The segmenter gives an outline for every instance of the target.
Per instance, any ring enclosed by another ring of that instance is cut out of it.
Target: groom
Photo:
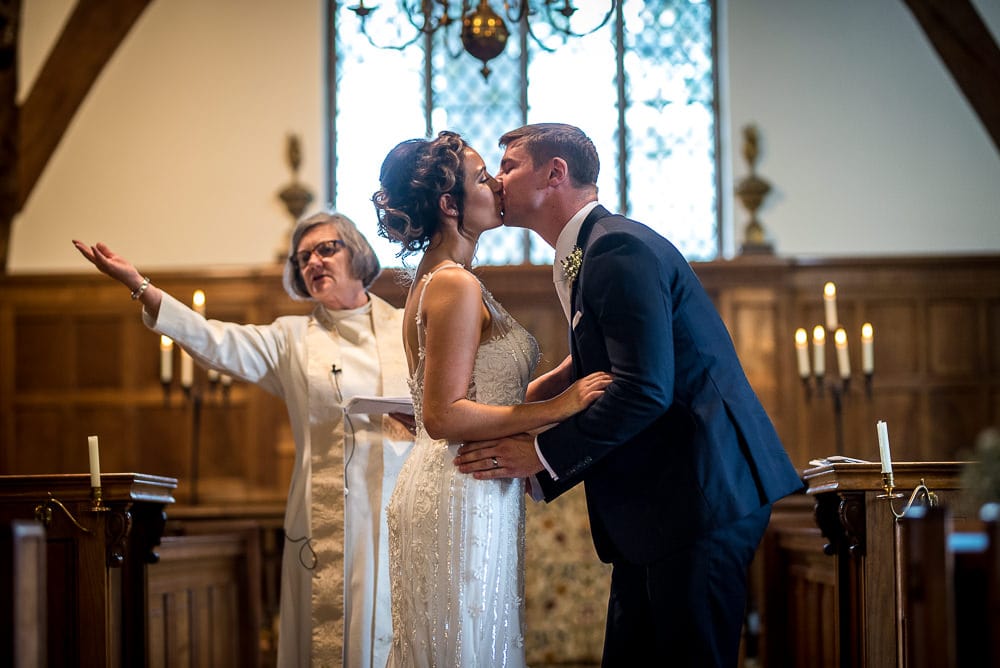
[[[687,262],[671,243],[642,224],[611,213],[597,203],[598,156],[591,140],[576,127],[559,124],[536,124],[508,132],[499,141],[505,151],[499,171],[506,225],[532,229],[555,248],[556,289],[571,327],[571,364],[555,370],[559,388],[593,371],[605,370],[615,377],[601,399],[582,412],[534,438],[527,435],[463,445],[456,460],[460,470],[481,479],[535,476],[547,501],[584,481],[593,540],[600,559],[613,565],[603,665],[736,666],[747,591],[747,569],[767,525],[772,503],[803,486],[743,371],[724,323]]]

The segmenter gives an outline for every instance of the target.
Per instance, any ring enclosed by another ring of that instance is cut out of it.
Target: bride
[[[416,445],[403,467],[388,507],[393,638],[388,666],[523,666],[525,662],[523,627],[523,583],[524,479],[478,481],[456,469],[452,461],[461,442],[530,431],[567,418],[596,400],[611,380],[607,373],[588,375],[557,396],[548,397],[555,371],[528,384],[540,354],[535,339],[508,314],[469,270],[480,233],[501,226],[500,186],[487,172],[482,158],[456,133],[442,131],[435,140],[412,139],[395,146],[382,164],[379,189],[373,197],[382,235],[403,245],[399,255],[423,251],[405,304],[403,334],[417,425]],[[503,469],[503,462],[494,458],[493,466]]]

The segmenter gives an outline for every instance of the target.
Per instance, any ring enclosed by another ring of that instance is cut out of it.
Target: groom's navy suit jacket
[[[726,327],[687,261],[671,243],[645,226],[597,207],[588,215],[577,238],[584,257],[572,289],[571,353],[576,377],[600,370],[611,372],[613,381],[602,397],[584,411],[538,436],[539,448],[558,479],[542,471],[538,478],[547,501],[584,480],[594,543],[601,560],[648,564],[716,529],[722,528],[803,486],[761,404],[748,383]]]

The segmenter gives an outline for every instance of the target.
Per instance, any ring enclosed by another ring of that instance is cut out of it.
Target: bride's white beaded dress
[[[524,480],[479,480],[459,472],[452,462],[459,444],[431,439],[424,429],[421,411],[425,360],[425,330],[421,318],[423,294],[417,317],[419,360],[410,382],[417,423],[416,443],[402,470],[388,507],[393,636],[389,667],[519,667],[525,665],[523,618]],[[480,403],[496,405],[522,404],[526,388],[540,356],[535,339],[518,324],[483,287],[483,300],[493,319],[492,336],[478,349],[467,397]],[[457,264],[440,267],[424,276],[424,289],[439,270],[466,270]]]

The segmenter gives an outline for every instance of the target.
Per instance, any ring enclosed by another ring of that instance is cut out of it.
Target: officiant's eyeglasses
[[[321,258],[328,258],[333,256],[345,247],[345,242],[339,239],[333,239],[320,242],[310,250],[302,250],[290,256],[289,260],[296,268],[301,269],[308,264],[311,257],[314,253]]]

